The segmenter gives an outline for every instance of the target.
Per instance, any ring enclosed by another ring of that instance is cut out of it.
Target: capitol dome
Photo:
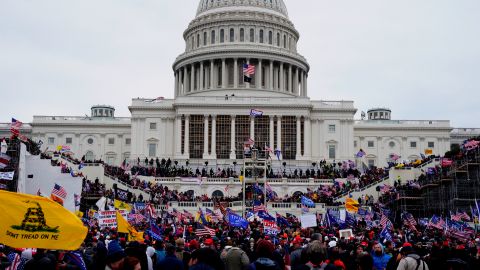
[[[297,45],[300,35],[288,17],[288,13],[283,0],[200,0],[196,15],[183,34],[185,42],[185,52],[178,56],[173,65],[175,77],[175,97],[182,96],[219,96],[235,94],[237,96],[299,97],[307,98],[307,82],[309,66],[305,58],[297,52]],[[247,65],[254,68],[255,72],[246,79],[243,69]]]
[[[197,17],[210,13],[228,9],[229,11],[236,10],[255,10],[269,13],[281,16],[288,18],[288,13],[285,5],[283,0],[201,0],[198,7],[197,12]]]

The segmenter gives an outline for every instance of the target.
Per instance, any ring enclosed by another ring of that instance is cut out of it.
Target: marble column
[[[255,129],[254,131],[255,124],[254,117],[250,117],[250,138],[254,140],[255,140]]]
[[[210,89],[214,89],[215,88],[214,73],[215,75],[214,68],[214,60],[211,60],[210,63]]]
[[[231,115],[231,136],[230,153],[230,158],[231,160],[235,160],[236,158],[236,143],[235,145],[236,129],[235,120],[236,116],[235,115]]]
[[[208,149],[209,144],[209,140],[208,136],[209,134],[209,128],[208,130],[209,124],[209,115],[204,115],[204,144],[203,155],[203,159],[208,159],[209,151],[209,147]]]
[[[187,91],[187,71],[186,67],[183,67],[182,70],[183,77],[183,81],[182,94],[185,94]]]
[[[226,89],[227,87],[227,78],[226,74],[227,76],[226,67],[226,59],[222,59],[222,75],[221,73],[222,77],[222,89]]]
[[[284,78],[284,73],[283,64],[281,61],[280,66],[280,77],[279,75],[280,79],[279,90],[281,91],[285,91]]]
[[[210,152],[212,160],[217,158],[216,149],[216,115],[212,115],[212,125],[211,132],[212,130],[211,139],[211,152]]]
[[[269,86],[270,90],[274,90],[274,80],[273,65],[273,61],[271,60],[270,59],[269,75]]]
[[[175,89],[175,97],[177,97],[179,95],[178,90],[178,78],[179,76],[178,71],[175,71],[175,83],[174,81],[175,85],[174,87]]]
[[[307,117],[305,117],[304,120],[304,156],[308,159],[312,158],[311,157],[311,148],[312,148],[311,144],[312,140],[311,123],[311,119]]]
[[[200,68],[199,81],[199,85],[197,89],[199,90],[203,90],[204,88],[204,66],[203,62],[204,61],[200,62]]]
[[[258,89],[262,89],[262,59],[258,59],[259,63],[258,62],[257,77],[256,84]]]
[[[190,76],[191,74],[190,85],[190,92],[193,92],[194,91],[195,81],[195,68],[193,63],[191,66],[191,72]]]
[[[279,150],[282,151],[282,124],[281,120],[282,118],[281,116],[277,116],[277,146],[275,150]],[[281,160],[283,156],[283,152],[280,156],[280,160]]]
[[[269,124],[269,147],[273,149],[274,147],[274,116],[272,115],[268,117],[270,121]]]
[[[307,97],[308,95],[308,75],[305,71],[305,86],[304,97]]]
[[[239,80],[238,75],[239,71],[238,73],[238,60],[236,57],[234,60],[234,88],[238,88],[238,84]]]
[[[292,79],[293,76],[292,71],[292,65],[289,65],[288,72],[288,87],[287,92],[293,92],[292,87],[293,86]]]
[[[292,91],[295,95],[299,95],[298,90],[299,81],[298,80],[298,72],[299,68],[297,67],[295,67],[295,69],[293,81],[293,87]]]
[[[184,153],[187,159],[190,158],[189,147],[189,123],[190,117],[189,115],[185,115],[185,138],[184,140],[185,144],[184,149]]]
[[[248,88],[246,89],[250,88],[250,83],[246,82],[245,83],[245,88]],[[246,60],[246,64],[250,64],[250,59],[247,58]]]
[[[176,158],[180,158],[180,157],[182,153],[182,144],[181,146],[182,140],[182,124],[182,119],[181,115],[176,115],[175,120],[175,134],[174,138],[175,142],[175,154]]]
[[[296,159],[298,160],[302,157],[301,152],[301,118],[302,117],[298,116],[296,118]]]

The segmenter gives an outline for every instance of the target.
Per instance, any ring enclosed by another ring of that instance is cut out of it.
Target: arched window
[[[244,30],[242,27],[240,30],[240,42],[244,42],[245,41],[244,38]]]
[[[265,31],[261,30],[259,32],[259,41],[260,43],[264,43],[264,32]]]
[[[205,31],[203,34],[203,46],[206,46],[207,44],[207,34]]]
[[[220,32],[220,43],[224,43],[225,33],[224,34],[224,29],[221,29]]]
[[[249,37],[251,43],[252,41],[252,44],[255,40],[255,33],[253,27],[252,29],[251,27]]]
[[[233,28],[231,28],[230,31],[229,38],[230,42],[234,42],[235,38],[235,33]]]
[[[277,33],[277,46],[280,47],[280,35],[281,34]]]
[[[295,197],[299,197],[303,195],[303,193],[299,191],[297,191],[293,193],[294,198]]]
[[[212,30],[211,33],[211,44],[215,44],[215,30]]]
[[[200,36],[201,35],[197,34],[197,42],[196,47],[198,48],[200,45]]]
[[[269,31],[268,42],[271,46],[273,43],[273,35],[272,31]]]
[[[220,198],[224,197],[224,195],[222,191],[218,190],[217,190],[213,192],[212,195],[213,198]]]
[[[87,151],[85,155],[85,160],[88,161],[93,161],[94,159],[94,155],[92,151]]]
[[[189,190],[185,192],[185,195],[189,197],[193,198],[195,193],[194,194],[194,190]]]

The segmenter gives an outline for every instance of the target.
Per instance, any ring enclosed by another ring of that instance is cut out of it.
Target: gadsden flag
[[[87,233],[87,229],[76,215],[69,211],[62,206],[48,198],[4,191],[0,191],[0,242],[14,248],[39,248],[59,250],[74,250],[78,249],[84,240]]]

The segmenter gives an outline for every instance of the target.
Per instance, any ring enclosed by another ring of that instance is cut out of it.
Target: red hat
[[[412,244],[408,242],[406,242],[401,246],[404,247],[412,247]]]
[[[364,241],[363,243],[362,241],[360,245],[363,246],[368,247],[368,243]]]
[[[463,245],[458,245],[456,248],[456,250],[465,250],[465,246]]]
[[[204,243],[205,245],[209,246],[214,244],[213,239],[209,238],[205,240]]]
[[[294,244],[301,244],[303,242],[300,236],[296,236],[292,242]]]
[[[199,247],[198,241],[197,241],[194,239],[189,242],[189,247],[192,249],[198,249]]]

